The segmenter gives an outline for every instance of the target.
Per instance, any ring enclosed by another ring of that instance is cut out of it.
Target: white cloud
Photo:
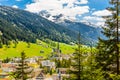
[[[11,6],[14,8],[18,8],[18,6],[16,5]]]
[[[91,15],[100,16],[106,16],[111,15],[111,12],[107,10],[99,10],[101,11],[96,11]]]
[[[76,3],[83,4],[87,4],[88,2],[88,0],[49,0],[52,1],[57,1],[63,3]],[[45,1],[43,0],[32,0],[36,3],[37,2]],[[47,1],[46,0],[46,2],[47,2]]]
[[[77,1],[76,4],[87,4],[88,2],[88,0],[80,0],[82,1]]]
[[[19,2],[22,0],[15,0]]]
[[[107,16],[112,15],[110,11],[106,10],[103,10],[95,11],[95,9],[93,9],[90,11],[91,15],[89,16],[87,16],[83,17],[84,21],[90,22],[92,24],[100,27],[104,27],[105,25],[105,21],[107,21],[103,18],[101,17],[103,16]]]
[[[94,25],[99,26],[101,27],[105,25],[105,19],[101,17],[93,16],[85,16],[83,19],[88,22],[89,22]]]
[[[63,14],[63,17],[66,18],[72,19],[76,19],[76,15],[81,15],[89,12],[89,6],[76,6],[73,4],[87,4],[88,2],[88,0],[79,0],[81,1],[75,0],[46,0],[48,1],[44,0],[34,0],[34,3],[28,4],[26,5],[26,9],[25,10],[36,13],[39,13],[40,11],[45,10],[53,16],[60,15],[58,14]],[[63,8],[63,4],[66,4],[65,8],[64,6]]]
[[[86,20],[90,20],[99,21],[104,21],[106,20],[100,17],[91,16],[87,16],[83,18]]]

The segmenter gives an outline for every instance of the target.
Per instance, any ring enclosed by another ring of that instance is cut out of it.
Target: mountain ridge
[[[34,13],[31,13],[27,11],[14,8],[6,6],[0,6],[0,31],[3,33],[2,38],[3,43],[5,43],[9,41],[10,40],[20,40],[30,42],[36,42],[36,38],[37,39],[45,40],[47,38],[52,40],[55,41],[67,43],[74,42],[76,43],[78,38],[78,34],[80,31],[81,35],[81,43],[84,44],[89,44],[91,41],[95,43],[97,42],[97,38],[99,37],[98,33],[97,35],[93,35],[95,32],[95,34],[100,32],[101,31],[97,32],[95,31],[99,31],[97,29],[85,24],[77,22],[72,22],[68,20],[65,21],[61,23],[57,23],[50,21],[45,18],[41,17],[41,16]],[[91,36],[91,32],[93,32],[92,34]],[[97,37],[94,37],[95,36]]]
[[[43,39],[48,38],[52,40],[57,41],[68,43],[71,41],[72,41],[76,40],[74,39],[77,35],[77,34],[68,29],[64,27],[47,20],[48,19],[43,18],[40,16],[33,13],[32,13],[22,10],[10,7],[4,6],[0,6],[0,23],[1,21],[0,28],[1,32],[3,32],[3,39],[9,40],[16,39],[28,41],[32,42],[36,42],[35,41],[36,38],[41,39]]]
[[[47,19],[52,21],[53,22],[54,22],[62,26],[64,26],[69,29],[73,31],[74,32],[79,33],[80,32],[82,37],[85,39],[83,39],[85,42],[85,44],[90,44],[92,42],[96,44],[98,42],[98,38],[100,37],[105,38],[103,34],[101,33],[102,29],[103,28],[94,25],[94,24],[82,22],[65,19],[62,19],[63,15],[62,14],[55,16],[50,15],[47,11],[42,11],[38,13],[40,14],[38,15],[42,16]]]

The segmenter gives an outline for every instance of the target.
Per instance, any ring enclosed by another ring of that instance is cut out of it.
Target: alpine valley
[[[101,33],[101,28],[98,28],[87,25],[83,23],[77,22],[73,22],[68,20],[64,20],[64,22],[50,21],[42,17],[40,17],[45,15],[46,14],[43,14],[40,16],[39,15],[22,10],[10,7],[4,6],[0,6],[0,31],[1,31],[3,35],[2,34],[2,39],[3,43],[7,43],[7,41],[12,40],[17,40],[31,42],[36,42],[36,39],[44,40],[47,39],[45,38],[50,39],[54,41],[57,41],[65,43],[76,42],[77,40],[78,34],[80,31],[81,35],[81,41],[83,44],[87,44],[91,42],[91,41],[95,43],[97,42],[98,37],[102,36]]]

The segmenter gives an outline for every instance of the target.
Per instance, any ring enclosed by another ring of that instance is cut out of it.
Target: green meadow
[[[8,47],[5,45],[3,45],[3,48],[0,48],[0,55],[1,57],[0,58],[3,59],[9,57],[7,58],[16,57],[20,57],[20,53],[24,51],[25,52],[27,57],[41,56],[46,57],[51,54],[52,50],[52,48],[56,48],[57,46],[58,45],[54,46],[54,47],[47,43],[40,41],[38,42],[40,43],[29,43],[29,44],[25,42],[21,41],[18,42],[16,47],[14,47],[15,45],[11,40],[9,47]],[[63,54],[69,54],[74,52],[76,47],[78,46],[74,45],[70,45],[63,43],[59,43],[59,46]],[[57,44],[57,42],[53,42],[56,44]]]

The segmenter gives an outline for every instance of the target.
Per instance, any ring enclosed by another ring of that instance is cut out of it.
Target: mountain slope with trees
[[[80,32],[81,33],[81,37],[82,37],[81,41],[88,45],[90,42],[96,43],[97,41],[98,43],[98,37],[100,37],[104,39],[106,38],[101,32],[103,29],[102,28],[97,26],[94,24],[92,24],[88,22],[87,23],[85,22],[79,22],[74,20],[62,19],[63,15],[63,14],[58,15],[54,16],[52,16],[49,12],[45,11],[40,11],[39,15],[43,17],[56,23],[57,24],[62,25],[60,26],[65,26],[65,27],[70,29],[72,31],[78,33]]]
[[[66,27],[67,28],[68,28],[73,31],[77,33],[79,33],[80,32],[82,37],[84,37],[82,38],[84,39],[80,41],[83,41],[84,40],[85,42],[86,40],[86,44],[90,44],[88,43],[90,42],[96,43],[98,41],[98,37],[100,37],[104,39],[105,39],[105,36],[102,34],[101,33],[102,29],[99,27],[94,27],[90,25],[85,24],[80,22],[74,22],[67,20],[63,21],[65,22],[58,23],[61,25]]]
[[[2,43],[6,43],[8,40],[12,40],[12,39],[16,40],[16,39],[25,41],[30,42],[35,42],[36,39],[39,38],[37,39],[42,39],[42,40],[46,38],[48,38],[52,40],[57,41],[68,43],[73,40],[73,42],[76,38],[77,33],[74,32],[70,30],[69,29],[62,26],[56,24],[43,18],[38,15],[22,10],[9,7],[4,6],[0,6],[0,30],[3,34],[2,37],[2,41],[5,41]]]

